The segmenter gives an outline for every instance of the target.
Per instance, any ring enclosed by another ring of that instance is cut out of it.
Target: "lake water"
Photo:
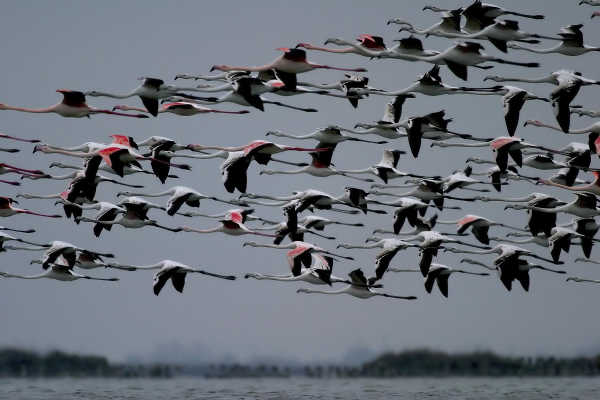
[[[103,399],[155,399],[168,400],[191,399],[376,399],[486,399],[544,400],[551,399],[579,399],[600,400],[600,378],[412,378],[390,379],[305,379],[301,378],[281,379],[225,379],[175,378],[171,379],[21,379],[0,379],[0,399],[20,400],[53,399],[61,400],[80,399],[92,400]]]

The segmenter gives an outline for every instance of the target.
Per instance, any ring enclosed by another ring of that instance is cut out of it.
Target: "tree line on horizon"
[[[327,378],[368,377],[383,378],[432,376],[480,376],[497,377],[520,376],[600,376],[600,354],[590,357],[559,358],[550,356],[544,357],[511,357],[499,355],[490,351],[479,351],[453,354],[427,349],[421,349],[384,353],[372,360],[357,366],[327,364],[303,365],[267,365],[263,363],[255,365],[243,365],[238,363],[220,364],[177,365],[165,363],[139,364],[111,364],[105,356],[71,354],[60,351],[53,351],[43,354],[32,351],[15,348],[0,348],[0,377],[44,378],[63,377],[72,377],[167,378],[175,376],[201,376],[207,378],[243,378],[266,377],[284,378],[295,376],[314,378]]]

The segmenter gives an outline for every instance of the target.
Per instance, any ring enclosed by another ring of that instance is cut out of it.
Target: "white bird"
[[[154,116],[157,116],[159,111],[159,100],[165,98],[176,95],[180,95],[182,91],[198,91],[198,88],[194,87],[179,87],[171,85],[165,85],[164,81],[158,78],[144,77],[138,78],[143,82],[136,88],[128,93],[120,94],[110,93],[96,90],[85,92],[85,95],[95,97],[107,97],[121,99],[138,96],[142,101],[148,112]]]
[[[414,296],[398,296],[374,291],[367,283],[367,281],[363,273],[359,268],[349,273],[349,276],[352,283],[348,286],[340,290],[332,291],[324,291],[301,288],[297,290],[297,293],[316,293],[337,295],[338,294],[347,294],[357,298],[366,299],[377,296],[380,296],[388,298],[392,298],[410,300],[418,299]]]
[[[559,44],[553,47],[540,49],[527,47],[517,44],[512,43],[508,45],[509,48],[518,50],[522,50],[538,54],[546,54],[555,53],[567,56],[579,56],[591,52],[600,51],[600,47],[589,46],[583,43],[583,34],[581,30],[584,24],[576,24],[562,27],[558,35],[561,36],[562,40]]]
[[[80,279],[98,280],[107,281],[117,281],[120,279],[115,277],[111,278],[107,278],[93,277],[74,272],[71,268],[65,265],[51,264],[48,269],[37,275],[30,275],[28,276],[15,274],[4,272],[0,272],[0,278],[8,278],[31,279],[40,279],[44,278],[62,281],[74,281]]]

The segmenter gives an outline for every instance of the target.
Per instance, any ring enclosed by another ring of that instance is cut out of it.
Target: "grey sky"
[[[533,271],[531,291],[525,294],[518,286],[509,294],[495,277],[487,279],[467,276],[452,277],[448,300],[436,292],[426,295],[420,275],[387,273],[384,281],[387,292],[420,296],[417,302],[373,300],[362,301],[346,296],[296,295],[299,284],[241,280],[231,282],[190,275],[183,296],[166,287],[158,298],[151,293],[152,272],[120,272],[96,270],[89,273],[120,276],[119,283],[0,280],[0,344],[106,354],[117,361],[131,355],[188,354],[218,358],[226,354],[245,360],[261,357],[287,357],[303,360],[336,359],[358,347],[376,351],[426,346],[448,350],[490,349],[515,354],[572,354],[599,350],[597,307],[600,294],[597,287],[564,283],[563,276]],[[424,28],[439,20],[436,13],[420,11],[425,3],[407,0],[372,3],[363,1],[143,2],[14,2],[4,2],[0,19],[0,35],[3,39],[0,103],[44,108],[58,100],[57,88],[124,92],[136,86],[138,76],[157,76],[169,81],[178,73],[207,73],[212,64],[260,65],[280,54],[274,48],[304,42],[320,44],[329,37],[352,39],[363,32],[382,35],[388,44],[404,35],[384,23],[390,17],[403,17]],[[97,116],[87,119],[66,119],[53,115],[32,115],[6,111],[0,113],[0,131],[23,137],[38,137],[52,144],[73,145],[89,141],[106,141],[112,133],[125,133],[141,140],[151,135],[171,136],[181,142],[237,146],[262,137],[268,129],[281,129],[301,134],[332,123],[352,127],[356,122],[378,120],[389,98],[372,96],[355,110],[344,100],[309,95],[276,99],[321,110],[313,115],[272,107],[243,116],[210,115],[185,118],[170,115],[144,120]],[[286,273],[285,252],[240,247],[249,237],[171,233],[151,229],[129,230],[118,227],[96,239],[90,225],[18,216],[0,221],[9,227],[35,227],[39,232],[27,237],[39,241],[63,240],[102,251],[113,251],[122,263],[149,264],[167,258],[242,277],[244,272]],[[484,137],[506,135],[500,97],[419,96],[405,105],[405,115],[417,115],[444,109],[454,120],[451,128]],[[587,44],[600,45],[598,21],[589,19],[593,7],[576,6],[577,1],[493,1],[508,8],[547,15],[544,21],[520,19],[522,30],[553,35],[562,25],[582,23]],[[360,56],[309,52],[311,60],[338,66],[368,67],[372,85],[389,89],[405,87],[430,65],[391,60],[370,61]],[[479,86],[485,73],[535,77],[562,68],[577,69],[592,78],[600,78],[595,53],[579,57],[539,56],[513,51],[503,58],[542,62],[539,69],[497,66],[489,72],[470,69],[468,85]],[[259,167],[254,163],[249,172],[249,191],[284,194],[313,187],[337,194],[354,181],[343,178],[258,176]],[[400,169],[426,174],[446,174],[465,165],[464,161],[470,154],[491,158],[487,148],[473,153],[454,149],[430,149],[426,142],[417,161],[408,155],[400,160]],[[193,162],[192,172],[176,171],[183,178],[161,185],[155,178],[129,177],[126,181],[144,184],[151,193],[182,183],[205,193],[225,196],[216,160]],[[333,157],[338,169],[362,168],[379,161],[382,148],[408,149],[404,139],[385,145],[341,144]],[[462,211],[445,211],[442,219],[456,219],[468,212],[521,225],[525,223],[525,212],[504,213],[502,205],[467,204]],[[364,230],[331,227],[326,231],[342,242],[362,242],[373,228],[391,226],[391,216],[349,217],[368,225]],[[519,127],[516,135],[554,148],[585,137],[571,138],[552,131]],[[27,168],[43,168],[62,157],[32,154],[29,146],[22,145],[23,152],[2,157],[6,162]],[[40,266],[28,266],[36,252],[2,253],[2,270],[35,274]],[[338,277],[360,266],[370,275],[377,250],[348,251],[357,261],[334,265]],[[61,192],[66,182],[27,182],[20,188],[2,186],[3,194]],[[533,118],[554,123],[550,105],[533,103],[524,106],[520,121]],[[153,214],[162,224],[212,227],[215,221]],[[569,200],[570,194],[515,182],[504,193],[511,196],[543,190]],[[340,80],[341,72],[322,71],[302,74],[302,80],[325,83]],[[597,108],[598,88],[585,87],[574,102]],[[397,255],[392,265],[416,265],[417,251],[410,249]],[[569,274],[599,276],[591,265],[566,263]],[[54,213],[53,201],[23,200],[24,207]],[[426,48],[443,50],[453,41],[431,37],[423,41]],[[115,202],[115,186],[103,185],[96,199]],[[257,215],[273,218],[282,215],[278,208],[257,208]],[[552,85],[522,86],[540,95],[549,95]],[[227,208],[209,201],[202,202],[201,211],[218,212]],[[89,104],[109,107],[119,102],[104,98],[89,98]],[[442,253],[437,261],[453,266],[460,258]],[[442,77],[448,84],[463,84],[443,68]],[[457,7],[461,1],[438,1],[440,7]],[[573,127],[587,126],[590,121],[573,117]],[[306,156],[286,153],[282,158],[299,161]],[[500,54],[491,44],[485,43],[488,54]],[[336,242],[321,240],[316,243],[331,248]],[[581,256],[579,246],[565,260]],[[222,104],[219,109],[241,109],[237,105]],[[140,105],[137,98],[122,103]],[[327,217],[348,217],[324,212]],[[547,249],[533,249],[547,256]]]

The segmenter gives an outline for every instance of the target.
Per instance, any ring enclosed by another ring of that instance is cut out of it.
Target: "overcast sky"
[[[377,298],[365,301],[346,296],[298,295],[295,290],[307,284],[238,280],[234,282],[189,275],[184,294],[176,293],[169,284],[157,298],[152,292],[152,272],[93,271],[88,274],[121,277],[119,283],[0,280],[0,344],[103,354],[114,360],[159,358],[165,361],[274,358],[307,361],[337,360],[362,348],[375,352],[424,346],[451,351],[489,349],[512,354],[579,354],[599,351],[597,305],[600,298],[599,287],[566,283],[564,277],[534,270],[529,294],[517,286],[509,294],[496,277],[453,276],[450,282],[450,298],[444,299],[437,290],[427,295],[420,274],[386,274],[385,291],[420,297],[414,302]],[[45,107],[58,101],[57,88],[125,92],[136,86],[138,76],[155,76],[170,82],[176,73],[207,73],[212,64],[261,65],[280,55],[274,48],[305,42],[320,44],[330,36],[351,39],[364,32],[383,36],[388,46],[404,35],[385,23],[390,17],[402,17],[423,28],[438,21],[437,14],[420,10],[428,2],[400,1],[371,3],[362,1],[188,2],[49,2],[18,1],[3,4],[0,20],[2,43],[2,76],[0,102],[28,107]],[[215,115],[184,117],[169,115],[143,120],[98,115],[88,119],[67,119],[54,115],[36,115],[5,111],[0,113],[0,131],[22,137],[35,137],[56,145],[75,145],[88,141],[107,141],[112,133],[126,133],[140,141],[151,135],[169,136],[180,142],[213,145],[242,145],[275,128],[302,134],[332,123],[351,128],[356,122],[378,120],[389,98],[372,96],[355,110],[345,100],[307,95],[280,99],[275,99],[321,110],[312,114],[271,107],[242,116]],[[35,227],[38,232],[25,238],[37,241],[62,240],[101,251],[114,252],[121,263],[150,264],[166,258],[241,277],[251,271],[282,274],[288,271],[284,251],[240,247],[249,237],[173,233],[151,229],[129,230],[118,226],[96,239],[89,224],[16,216],[2,220],[2,225],[24,228]],[[419,115],[443,109],[454,119],[452,129],[483,137],[506,135],[500,97],[420,96],[405,105],[404,116]],[[520,19],[522,30],[549,35],[568,24],[583,23],[586,43],[600,45],[598,21],[588,19],[593,9],[573,1],[497,1],[506,8],[547,15],[544,21]],[[431,67],[427,64],[392,60],[371,61],[359,56],[311,52],[310,60],[331,65],[368,68],[372,85],[388,89],[401,89]],[[514,51],[505,56],[485,42],[487,52],[511,59],[541,62],[541,69],[498,66],[487,72],[470,69],[469,85],[480,86],[486,73],[536,77],[561,68],[577,69],[592,78],[600,78],[596,54],[577,57],[540,56]],[[258,176],[261,167],[253,163],[249,171],[249,191],[281,195],[313,187],[336,194],[355,181],[345,178]],[[464,166],[469,155],[491,158],[489,150],[430,149],[426,142],[417,161],[409,155],[401,159],[399,168],[417,173],[445,175]],[[216,160],[194,160],[192,172],[176,171],[183,178],[161,185],[156,178],[126,177],[127,182],[146,185],[144,191],[157,192],[179,183],[206,193],[226,197]],[[333,161],[339,169],[363,168],[379,162],[383,148],[408,149],[405,139],[384,145],[344,143],[337,148]],[[391,216],[349,216],[321,211],[324,216],[366,223],[365,229],[326,228],[340,242],[362,242],[375,227],[391,227]],[[503,205],[477,203],[444,212],[441,219],[457,219],[468,212],[523,226],[527,218],[523,211],[503,212]],[[66,160],[56,155],[32,154],[30,145],[17,144],[23,152],[4,155],[2,161],[26,168],[46,168],[51,161]],[[519,126],[517,136],[556,148],[575,140],[586,142],[586,137],[569,138],[557,132]],[[0,270],[28,274],[39,273],[39,265],[28,265],[37,252],[3,252]],[[378,250],[346,251],[357,260],[333,266],[338,277],[360,266],[370,276]],[[62,192],[67,182],[26,181],[20,189],[2,185],[3,195],[13,196],[20,192],[45,194]],[[168,226],[187,224],[200,228],[214,227],[215,220],[174,218],[153,209],[151,216]],[[571,263],[582,251],[576,246],[565,259],[570,274],[600,277],[600,272],[591,264]],[[520,118],[554,122],[549,104],[527,103]],[[570,200],[568,193],[513,182],[502,194],[516,196],[542,190]],[[335,82],[343,76],[333,70],[302,74],[302,81]],[[22,200],[21,206],[50,213],[63,211],[48,200]],[[597,108],[598,88],[585,87],[574,102]],[[399,252],[391,265],[416,265],[417,250]],[[96,199],[114,202],[117,188],[103,183]],[[443,50],[453,42],[446,39],[424,38],[425,48]],[[212,213],[227,209],[221,204],[203,200],[200,210]],[[281,209],[258,207],[257,215],[280,219]],[[118,102],[107,98],[88,98],[89,105],[110,107]],[[455,267],[460,257],[441,253],[437,261]],[[546,97],[552,85],[522,86]],[[464,84],[442,68],[442,77],[448,84]],[[300,162],[308,157],[302,154],[284,154],[279,157]],[[454,0],[430,2],[453,8],[462,4]],[[281,143],[311,146],[317,143],[280,139]],[[591,121],[573,117],[573,127],[587,126]],[[334,249],[336,241],[318,240],[319,245]],[[222,104],[219,109],[241,109],[238,105]],[[132,98],[121,102],[140,106],[140,100]],[[547,257],[548,249],[531,247]],[[506,232],[493,227],[494,235]],[[291,168],[274,164],[268,168]]]

